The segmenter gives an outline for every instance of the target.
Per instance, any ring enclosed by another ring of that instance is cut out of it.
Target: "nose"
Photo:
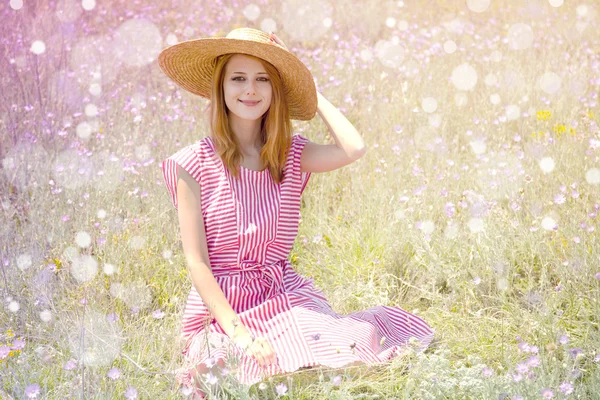
[[[254,95],[256,94],[255,83],[254,81],[250,80],[249,81],[249,85],[246,90],[248,96],[249,95]]]

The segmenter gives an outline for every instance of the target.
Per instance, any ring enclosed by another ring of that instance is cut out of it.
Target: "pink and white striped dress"
[[[212,272],[227,298],[245,326],[254,334],[268,339],[277,355],[278,364],[264,368],[232,346],[220,325],[208,312],[204,303],[192,285],[182,321],[182,334],[187,343],[183,352],[186,366],[176,376],[178,383],[192,387],[190,368],[211,358],[227,360],[228,354],[236,357],[237,362],[231,370],[242,383],[253,384],[268,376],[316,365],[339,367],[358,361],[376,363],[390,359],[413,337],[418,340],[417,350],[424,350],[433,339],[433,330],[420,318],[397,307],[379,306],[347,315],[340,315],[333,310],[321,291],[314,287],[313,280],[295,272],[288,258],[298,231],[301,195],[311,174],[300,171],[300,155],[308,139],[295,133],[284,169],[285,178],[281,184],[276,184],[267,169],[258,172],[240,166],[240,180],[233,178],[216,153],[213,139],[208,136],[170,156],[161,165],[172,203],[177,208],[176,171],[178,163],[201,184],[202,211]]]

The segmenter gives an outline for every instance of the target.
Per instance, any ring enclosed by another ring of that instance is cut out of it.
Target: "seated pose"
[[[210,134],[170,156],[161,165],[170,198],[178,213],[183,250],[192,282],[182,322],[182,335],[187,340],[183,355],[187,365],[176,376],[178,383],[194,388],[195,397],[203,398],[208,390],[203,375],[213,382],[222,374],[233,374],[242,384],[253,384],[269,376],[319,365],[336,368],[358,363],[379,363],[390,359],[411,342],[418,351],[424,350],[433,339],[433,331],[422,319],[397,307],[379,306],[347,315],[337,314],[312,280],[295,272],[288,258],[298,231],[301,195],[312,173],[331,171],[352,163],[366,153],[365,144],[353,125],[317,91],[311,72],[275,35],[248,28],[232,30],[225,38],[213,37],[182,42],[162,50],[158,63],[166,75],[184,89],[210,100]],[[291,119],[311,120],[318,110],[336,144],[316,144],[299,134],[291,134]]]

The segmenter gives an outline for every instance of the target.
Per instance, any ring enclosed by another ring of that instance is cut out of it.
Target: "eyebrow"
[[[232,72],[232,74],[237,74],[235,73],[240,74],[247,74],[244,72]],[[260,72],[257,74],[268,74],[265,72]]]

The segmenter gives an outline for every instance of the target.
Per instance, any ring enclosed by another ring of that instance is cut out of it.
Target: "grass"
[[[290,257],[298,272],[313,278],[337,312],[345,314],[378,305],[399,306],[424,318],[436,331],[435,341],[424,354],[408,353],[379,366],[305,370],[267,379],[262,386],[245,387],[227,380],[217,398],[362,399],[444,399],[543,398],[549,388],[555,398],[596,399],[600,391],[599,348],[600,256],[597,232],[600,187],[586,173],[599,166],[598,50],[598,8],[590,3],[587,14],[571,3],[554,9],[541,0],[524,7],[517,2],[498,3],[482,14],[470,12],[462,1],[439,1],[430,7],[384,5],[390,17],[409,22],[407,30],[389,28],[376,12],[360,29],[363,41],[352,40],[352,25],[360,22],[360,13],[347,10],[333,17],[338,39],[327,33],[318,43],[296,41],[282,30],[280,37],[311,68],[325,97],[342,109],[364,137],[370,149],[362,159],[340,170],[312,176],[303,197],[300,230]],[[41,388],[29,398],[59,399],[84,398],[105,399],[136,398],[181,399],[172,374],[182,363],[179,326],[191,284],[180,243],[177,217],[163,184],[158,162],[205,135],[208,127],[201,114],[205,101],[172,86],[153,63],[144,67],[123,67],[98,98],[88,94],[85,78],[79,96],[49,89],[55,71],[69,63],[69,52],[57,44],[74,45],[78,37],[113,33],[123,12],[115,2],[112,13],[92,12],[99,20],[75,23],[77,35],[53,34],[56,24],[49,7],[38,3],[17,11],[0,6],[12,30],[1,28],[8,51],[0,59],[8,73],[1,78],[0,193],[0,257],[4,313],[0,314],[0,399],[27,399],[33,383]],[[403,68],[395,70],[361,59],[360,52],[396,35],[405,49]],[[182,41],[186,24],[177,20],[180,4],[161,5],[173,13],[167,20],[156,6],[126,5],[134,16],[152,17],[163,34],[175,32]],[[517,52],[501,41],[515,22],[528,22],[535,34],[532,48]],[[253,25],[227,0],[222,6],[204,4],[202,28],[212,27],[225,6],[236,10],[225,26]],[[449,80],[454,67],[466,62],[475,67],[479,77],[473,91],[458,91]],[[317,143],[331,142],[325,124],[317,117],[311,121],[294,121],[294,129]],[[87,266],[91,280],[77,280],[70,270],[80,260],[72,254],[93,256],[98,264]],[[562,77],[561,89],[552,95],[539,89],[539,77],[550,70]],[[83,121],[99,122],[89,139],[81,139],[75,127]],[[46,37],[47,53],[37,56],[28,51],[32,41]],[[433,113],[424,112],[421,101],[429,96],[438,102]],[[450,55],[439,49],[447,39],[455,41],[459,49]],[[84,248],[76,244],[78,231],[88,233],[92,244]],[[68,148],[66,173],[57,173],[58,160]],[[99,106],[97,118],[82,114],[87,103]],[[553,158],[554,170],[544,171],[539,164],[544,157]],[[521,108],[517,119],[506,117],[509,104]],[[82,357],[85,348],[86,366],[67,364]],[[452,30],[451,20],[465,28],[463,34]],[[494,49],[501,52],[501,61],[489,59]],[[288,391],[279,397],[277,387],[284,383]],[[112,326],[85,316],[112,320]],[[354,7],[334,2],[334,10]],[[498,105],[489,100],[494,93],[502,100]],[[195,28],[193,36],[206,36]]]

